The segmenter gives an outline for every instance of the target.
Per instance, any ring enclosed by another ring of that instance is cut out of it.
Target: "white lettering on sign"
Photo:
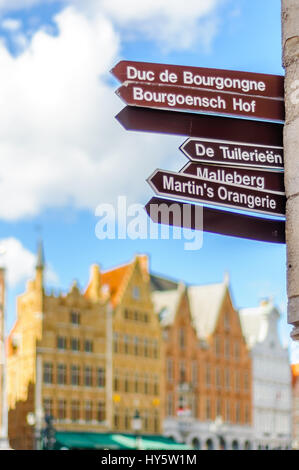
[[[242,151],[240,147],[235,147],[232,151],[226,146],[219,146],[219,148],[222,152],[223,159],[226,159],[236,161],[241,161],[261,163],[266,163],[279,165],[283,165],[283,158],[281,154],[276,153],[272,150],[265,150],[265,152],[258,152],[257,148],[252,151]]]
[[[144,91],[141,87],[133,87],[133,97],[134,101],[144,101],[156,103],[163,103],[171,107],[186,105],[190,107],[201,108],[205,108],[222,109],[226,110],[226,102],[222,97],[218,96],[212,98],[206,97],[202,97],[187,95],[177,94],[173,93],[159,92]]]
[[[202,182],[198,183],[193,180],[184,181],[176,180],[174,176],[163,175],[163,190],[177,192],[191,197],[196,195],[200,198],[206,198],[211,200],[211,203],[218,203],[222,200],[224,204],[237,206],[253,210],[262,211],[275,211],[277,208],[277,201],[268,194],[248,194],[242,191],[242,186],[235,190],[233,190],[221,185],[215,188],[210,186],[208,182]]]
[[[237,170],[231,171],[224,169],[219,168],[216,170],[206,168],[198,167],[197,170],[197,176],[201,178],[225,183],[256,187],[263,189],[265,188],[265,178],[261,176],[251,175],[252,176],[246,175],[241,175]]]
[[[151,82],[155,80],[155,75],[153,71],[145,71],[139,70],[132,66],[129,66],[125,69],[127,69],[127,79],[130,80],[138,80],[147,82]]]
[[[252,91],[265,91],[266,85],[263,81],[259,81],[243,79],[235,79],[220,77],[200,75],[195,75],[190,71],[183,71],[183,78],[184,84],[189,85],[195,85],[205,87],[214,87],[219,90],[240,90],[245,93]]]

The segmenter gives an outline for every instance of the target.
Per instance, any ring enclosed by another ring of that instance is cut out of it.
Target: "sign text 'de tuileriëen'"
[[[180,150],[191,160],[206,163],[237,166],[263,168],[271,170],[281,170],[284,168],[283,155],[283,148],[279,147],[254,144],[241,143],[229,141],[212,140],[201,138],[189,138],[181,145]]]
[[[273,171],[265,171],[258,169],[250,169],[246,168],[222,166],[190,162],[188,162],[180,171],[180,173],[193,175],[203,179],[220,182],[227,184],[235,184],[252,188],[253,189],[260,189],[278,192],[285,195],[283,172]]]
[[[121,61],[111,70],[112,74],[121,82],[131,81],[141,83],[152,83],[166,85],[172,85],[199,88],[210,90],[228,92],[254,96],[261,96],[275,98],[283,100],[284,96],[284,76],[246,72],[208,68],[194,67],[130,61]]]
[[[229,184],[221,183],[179,173],[161,170],[157,169],[147,180],[158,196],[170,197],[190,201],[195,201],[207,204],[250,211],[271,215],[281,216],[285,216],[285,206],[286,200],[284,195],[280,193],[258,189],[253,189],[235,184]]]
[[[284,105],[283,101],[258,96],[254,97],[228,93],[175,86],[152,84],[145,83],[141,84],[133,82],[126,82],[116,91],[117,95],[130,105],[162,109],[185,110],[196,112],[214,113],[218,114],[242,116],[242,117],[264,119],[280,121],[284,121]]]

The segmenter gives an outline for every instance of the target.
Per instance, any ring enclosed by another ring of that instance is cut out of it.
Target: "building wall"
[[[299,449],[299,364],[292,364],[292,379],[293,377],[292,384],[292,405],[293,403],[292,412],[292,418],[293,416],[292,425],[292,432],[293,446],[295,449]]]
[[[291,447],[291,432],[292,408],[291,385],[291,373],[287,349],[283,348],[279,340],[277,328],[278,315],[274,312],[265,319],[268,323],[268,332],[263,341],[255,344],[252,349],[253,371],[253,391],[254,425],[256,444],[256,448],[286,448]]]
[[[234,308],[227,289],[219,310],[215,327],[211,333],[205,338],[198,336],[194,328],[186,289],[179,304],[175,318],[171,325],[164,327],[166,383],[166,419],[164,425],[165,433],[173,436],[177,439],[186,440],[190,444],[206,447],[208,440],[212,441],[214,448],[219,448],[219,443],[215,432],[223,432],[226,447],[230,449],[235,441],[240,448],[245,446],[245,442],[252,444],[251,426],[252,422],[252,390],[251,386],[252,374],[252,365],[249,353],[241,328],[238,313]],[[186,373],[184,381],[180,378],[180,362],[186,362]],[[181,403],[191,409],[190,413],[178,412]],[[214,423],[221,417],[222,421],[221,429],[216,428]],[[185,338],[184,347],[180,347],[180,340],[183,334]],[[169,378],[169,360],[172,365],[172,373]]]
[[[105,303],[100,300],[92,302],[84,297],[75,285],[66,296],[45,295],[42,286],[42,269],[37,269],[35,280],[29,282],[25,293],[17,299],[17,321],[9,337],[8,346],[8,394],[9,416],[9,438],[13,449],[29,449],[35,447],[34,432],[38,436],[44,424],[42,413],[54,415],[56,430],[107,431],[105,419],[105,388],[106,310]],[[72,383],[72,366],[78,366],[78,384]],[[28,413],[34,414],[36,426],[30,427],[27,422]],[[99,386],[97,374],[100,367],[104,372],[103,380]],[[85,367],[90,367],[90,379],[85,384]],[[59,338],[65,338],[65,345],[58,344]],[[85,351],[85,341],[89,342],[89,352]],[[65,367],[65,378],[61,376],[61,369]],[[64,400],[65,409],[63,413],[61,405]],[[78,323],[74,322],[74,318],[80,319]],[[99,413],[99,404],[101,404],[101,413]],[[40,369],[36,367],[39,360]],[[57,376],[60,369],[60,378]],[[40,385],[36,387],[37,380]],[[92,408],[87,410],[87,405]]]
[[[156,434],[161,434],[162,428],[164,397],[164,355],[160,324],[153,307],[150,290],[149,275],[137,258],[129,268],[123,283],[123,290],[117,303],[114,307],[112,329],[113,327],[113,400],[112,427],[115,432],[132,432],[132,419],[136,412],[140,414],[142,421],[141,433]]]

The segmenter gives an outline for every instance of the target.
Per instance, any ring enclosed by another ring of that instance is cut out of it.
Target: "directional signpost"
[[[112,69],[112,73],[122,84],[117,93],[128,105],[115,118],[128,130],[155,132],[187,136],[187,140],[179,148],[190,160],[179,173],[157,170],[147,179],[156,194],[161,197],[203,204],[203,230],[259,240],[283,243],[285,239],[283,220],[273,220],[224,210],[220,208],[242,211],[248,211],[274,217],[284,217],[286,202],[283,175],[283,162],[284,78],[280,76],[194,67],[122,61]],[[166,199],[153,198],[145,208],[152,219],[149,207],[155,203],[159,207]],[[154,220],[161,223],[177,224],[166,220]],[[177,202],[183,207],[187,202]],[[187,204],[191,209],[197,206]],[[220,210],[208,206],[218,206]]]

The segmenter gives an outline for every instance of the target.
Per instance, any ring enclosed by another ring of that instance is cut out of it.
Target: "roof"
[[[188,290],[190,306],[193,323],[199,338],[205,338],[212,334],[216,326],[220,310],[221,305],[228,287],[226,280],[225,279],[222,283],[198,286],[190,286]]]
[[[118,303],[118,298],[125,280],[129,273],[131,267],[133,263],[126,264],[126,265],[104,272],[101,277],[102,285],[108,285],[109,287],[111,297],[111,301],[114,306]]]
[[[159,316],[162,326],[167,326],[173,323],[181,296],[185,289],[185,285],[181,284],[175,290],[161,291],[157,291],[152,293],[152,299],[154,306],[155,310]]]
[[[248,345],[251,348],[257,343],[264,341],[268,333],[269,327],[269,318],[271,314],[275,314],[278,318],[279,313],[271,301],[263,301],[258,307],[254,308],[246,308],[239,311],[242,330]]]
[[[173,290],[177,289],[179,283],[176,281],[166,278],[151,274],[150,276],[150,280],[151,290],[154,291],[166,291]]]
[[[295,364],[291,364],[292,380],[292,385],[294,386],[297,381],[298,384],[299,374],[299,363]]]

